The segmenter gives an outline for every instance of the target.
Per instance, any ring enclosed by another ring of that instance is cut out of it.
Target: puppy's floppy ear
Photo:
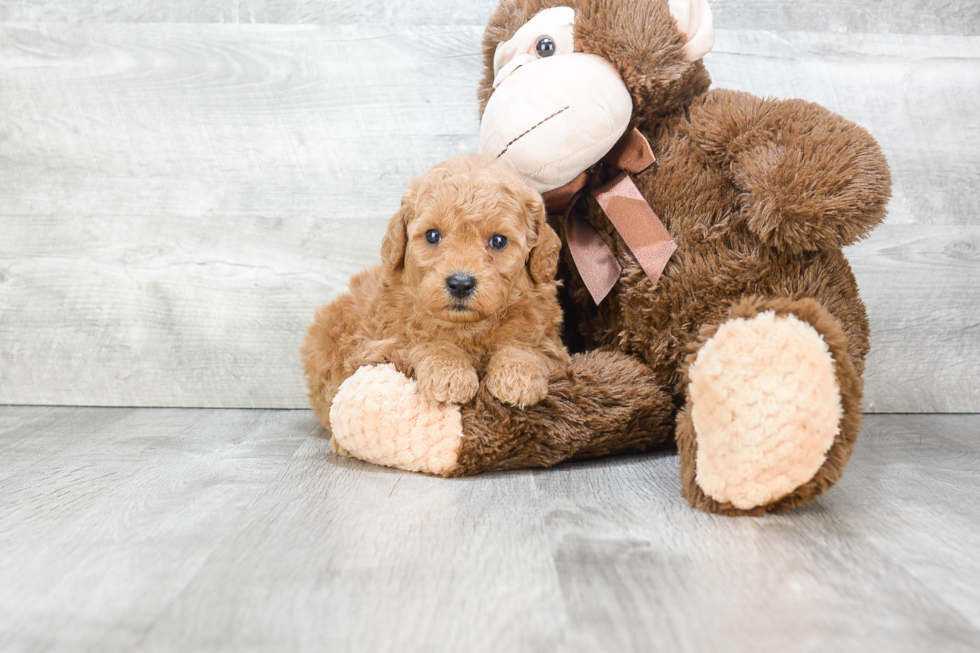
[[[561,247],[560,239],[553,229],[547,224],[545,207],[540,194],[535,190],[527,188],[526,205],[536,232],[534,243],[530,251],[528,259],[528,265],[532,279],[535,283],[540,284],[552,281],[556,275]]]
[[[419,185],[417,178],[410,184],[403,194],[400,208],[390,219],[387,230],[382,242],[381,253],[382,260],[386,268],[391,271],[397,271],[403,268],[405,252],[407,244],[407,224],[414,217],[415,207]]]
[[[404,256],[407,242],[406,223],[403,212],[400,208],[390,219],[387,230],[382,242],[381,255],[383,263],[389,271],[398,271],[404,266]]]

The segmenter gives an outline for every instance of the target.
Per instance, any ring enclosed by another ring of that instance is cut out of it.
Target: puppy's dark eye
[[[537,55],[542,58],[554,55],[556,51],[556,45],[552,37],[546,35],[540,37],[536,43],[535,48]]]
[[[425,233],[425,237],[426,241],[430,244],[437,244],[441,239],[441,234],[438,230],[430,229]]]
[[[501,250],[506,247],[508,242],[506,237],[498,234],[491,237],[489,243],[489,244],[492,249]]]

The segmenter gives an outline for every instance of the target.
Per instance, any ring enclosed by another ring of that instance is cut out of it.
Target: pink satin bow
[[[618,280],[622,268],[609,246],[598,232],[581,216],[571,211],[581,194],[588,192],[593,195],[644,271],[655,285],[677,247],[666,228],[626,173],[639,173],[656,161],[648,141],[638,130],[634,129],[621,139],[602,160],[606,165],[582,173],[566,185],[543,194],[547,210],[553,213],[564,212],[566,240],[579,273],[597,305],[605,298]]]

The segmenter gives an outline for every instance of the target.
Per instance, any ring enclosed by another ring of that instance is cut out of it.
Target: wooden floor
[[[733,520],[692,512],[679,496],[677,458],[665,453],[449,481],[404,473],[330,456],[329,443],[308,411],[2,407],[0,411],[0,651],[15,651],[578,651],[980,651],[980,416],[869,415],[847,476],[819,502],[789,515]]]

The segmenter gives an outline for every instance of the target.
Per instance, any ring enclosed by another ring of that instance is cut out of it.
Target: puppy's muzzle
[[[446,288],[450,295],[456,299],[463,300],[471,296],[475,289],[477,284],[476,280],[472,275],[456,273],[451,275],[446,278],[445,283]]]

